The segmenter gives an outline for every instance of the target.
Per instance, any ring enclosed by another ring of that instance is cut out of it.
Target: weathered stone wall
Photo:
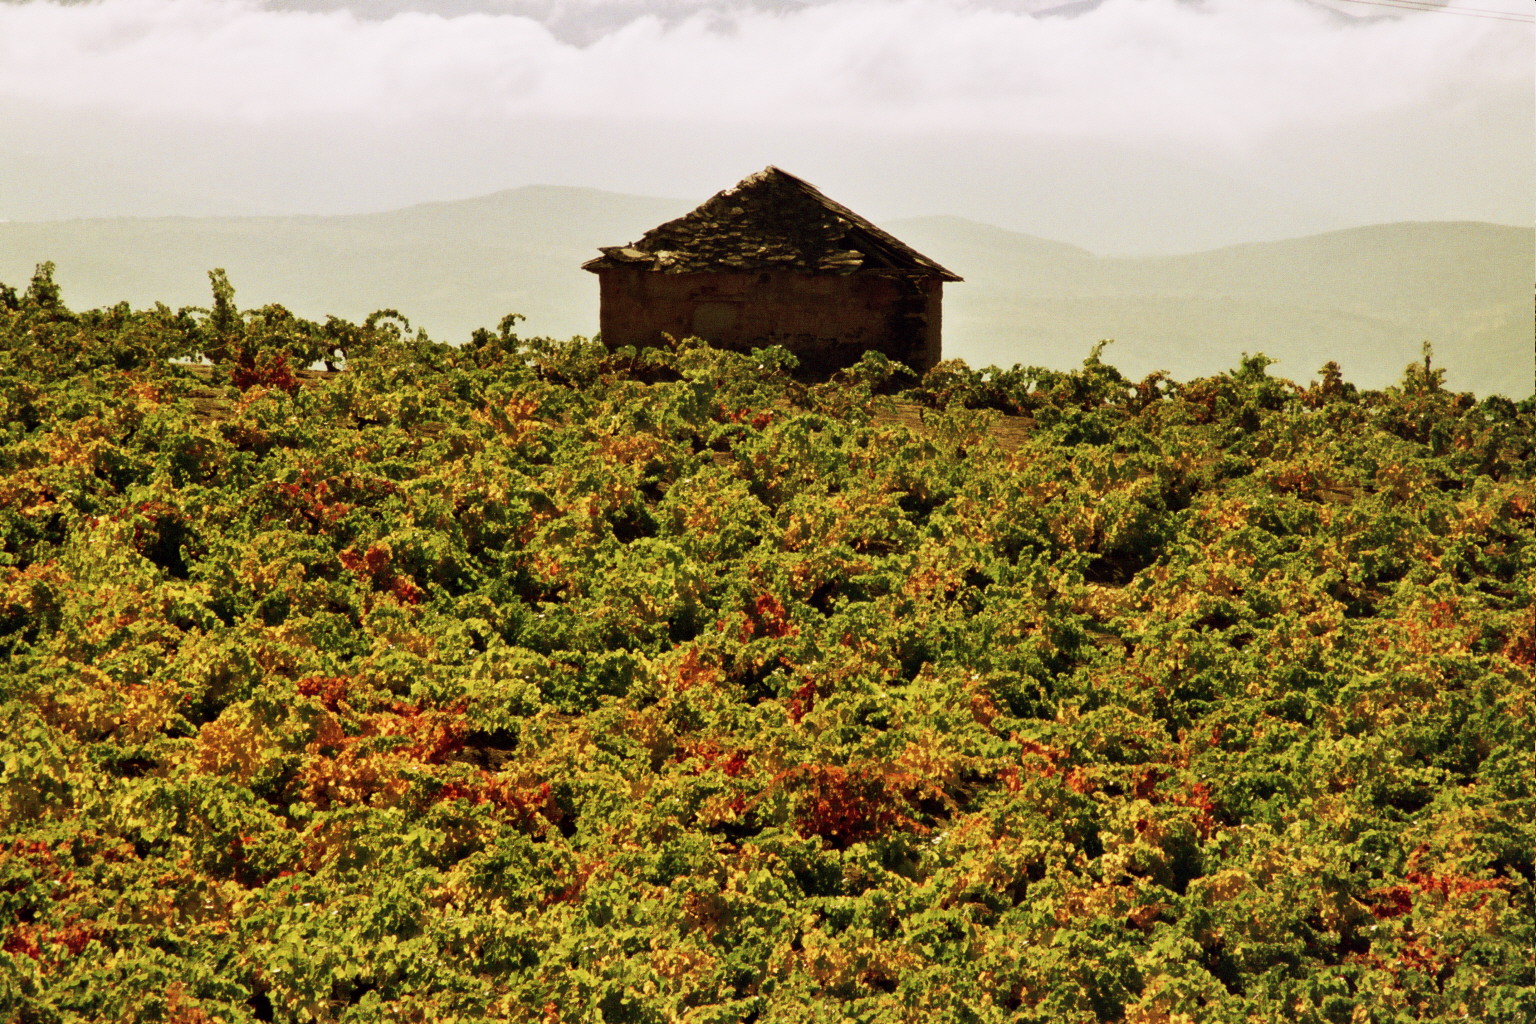
[[[923,372],[940,359],[941,281],[934,277],[870,272],[838,275],[778,271],[727,273],[662,273],[638,269],[599,269],[601,296],[600,322],[603,340],[610,348],[659,344],[664,333],[679,338],[696,335],[724,348],[742,349],[779,344],[798,356],[804,376],[821,376],[857,362],[865,350],[875,350]]]

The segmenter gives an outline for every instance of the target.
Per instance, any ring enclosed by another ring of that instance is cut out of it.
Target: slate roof
[[[582,265],[588,271],[625,267],[672,273],[786,269],[817,273],[849,274],[861,271],[880,271],[939,277],[947,282],[963,279],[825,195],[809,183],[772,165],[714,196],[687,215],[658,226],[630,245],[600,248],[602,255]]]

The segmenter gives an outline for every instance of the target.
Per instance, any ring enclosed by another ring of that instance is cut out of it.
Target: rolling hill
[[[1243,352],[1262,351],[1280,361],[1275,372],[1304,381],[1329,359],[1339,360],[1349,378],[1368,387],[1391,383],[1430,340],[1454,387],[1521,398],[1533,391],[1531,292],[1536,231],[1483,223],[1400,223],[1175,256],[1117,258],[959,218],[928,217],[887,222],[892,232],[967,278],[946,294],[946,352],[974,364],[1075,366],[1096,340],[1116,339],[1106,358],[1134,377],[1162,368],[1182,378],[1231,368]],[[207,302],[206,269],[225,266],[246,307],[279,301],[302,315],[359,318],[377,308],[394,307],[441,340],[458,341],[510,311],[527,315],[526,332],[561,337],[596,330],[596,279],[578,268],[598,247],[628,241],[693,204],[574,188],[537,186],[376,214],[266,218],[155,218],[0,224],[0,281],[23,284],[38,261],[54,260],[67,302],[80,309],[116,302],[194,304]]]
[[[1339,360],[1351,380],[1376,387],[1396,380],[1428,339],[1453,386],[1482,393],[1531,394],[1533,370],[1531,294],[1536,231],[1483,223],[1403,223],[1363,227],[1284,241],[1235,246],[1187,255],[1146,258],[1108,258],[980,225],[936,217],[896,225],[904,240],[968,277],[946,295],[946,340],[971,362],[1071,364],[1093,339],[1116,339],[1106,358],[1135,377],[1160,368],[1184,377],[1228,370],[1243,352],[1263,352],[1280,361],[1274,372],[1303,381],[1329,359]]]

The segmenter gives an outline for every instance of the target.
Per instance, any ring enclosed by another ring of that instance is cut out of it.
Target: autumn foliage
[[[0,288],[0,1021],[62,1021],[979,1022],[1525,1021],[1535,1018],[1532,781],[1536,776],[1536,404],[1447,392],[1427,362],[1384,391],[1358,391],[1331,365],[1310,385],[1272,376],[1262,356],[1200,381],[1126,380],[1095,351],[1079,370],[937,368],[918,381],[874,357],[828,385],[797,382],[781,350],[736,355],[688,342],[644,353],[482,331],[463,348],[434,344],[387,310],[361,324],[305,322],[277,306],[242,312],[220,276],[211,310],[68,310],[45,272],[24,294]],[[325,357],[348,367],[324,379],[293,369]]]

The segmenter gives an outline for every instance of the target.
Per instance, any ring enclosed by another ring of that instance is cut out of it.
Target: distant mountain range
[[[1536,230],[1481,223],[1440,222],[1387,224],[1177,256],[1115,258],[956,217],[886,221],[882,226],[967,279],[945,289],[945,352],[974,364],[1076,366],[1096,340],[1116,339],[1104,358],[1136,377],[1161,368],[1182,379],[1232,368],[1244,352],[1263,352],[1279,361],[1274,372],[1304,382],[1327,360],[1338,360],[1348,378],[1366,387],[1392,383],[1429,339],[1455,388],[1524,398],[1533,390],[1532,286],[1536,260]],[[210,301],[206,270],[226,267],[243,307],[279,301],[302,316],[360,318],[377,308],[394,307],[439,340],[463,341],[476,326],[493,326],[509,311],[526,315],[523,333],[563,337],[596,330],[597,279],[578,268],[601,245],[624,244],[694,204],[575,188],[539,186],[376,214],[342,216],[112,219],[0,224],[0,282],[24,284],[38,261],[53,260],[67,302],[76,309],[116,303],[202,305]]]

